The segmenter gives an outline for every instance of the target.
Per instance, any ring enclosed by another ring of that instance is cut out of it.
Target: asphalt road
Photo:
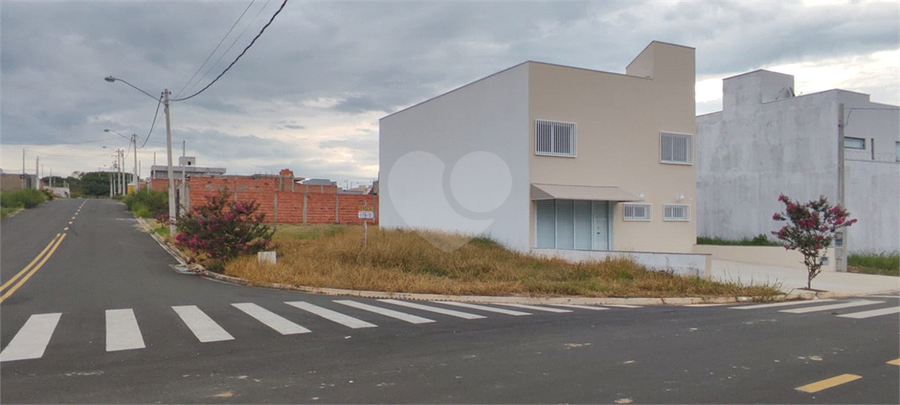
[[[896,313],[857,318],[840,316],[900,306],[897,297],[864,297],[742,310],[729,306],[693,307],[517,308],[492,304],[480,309],[424,302],[418,304],[484,317],[469,319],[371,299],[328,296],[236,286],[178,273],[170,267],[176,263],[117,202],[97,200],[57,200],[3,221],[0,230],[0,274],[5,298],[0,305],[0,403],[691,403],[900,403],[900,366],[888,363],[900,359],[900,321]],[[47,260],[15,291],[9,292],[25,275],[15,278],[36,258]],[[397,311],[393,318],[358,304]],[[824,389],[834,376],[843,383]],[[531,314],[517,316],[499,310]]]

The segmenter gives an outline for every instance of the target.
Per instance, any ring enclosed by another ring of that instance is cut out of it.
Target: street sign
[[[372,211],[359,211],[358,214],[358,218],[361,219],[374,219],[374,212]]]

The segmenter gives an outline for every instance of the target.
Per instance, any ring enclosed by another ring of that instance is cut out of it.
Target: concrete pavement
[[[711,279],[718,281],[733,282],[749,285],[761,285],[765,284],[776,285],[791,298],[801,298],[810,299],[814,298],[841,297],[895,292],[900,291],[900,277],[886,276],[839,272],[823,272],[813,279],[811,285],[814,290],[822,290],[818,292],[800,290],[807,287],[807,271],[803,269],[797,269],[753,264],[713,259]]]

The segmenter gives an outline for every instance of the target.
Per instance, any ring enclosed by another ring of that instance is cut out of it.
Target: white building
[[[180,179],[184,176],[199,176],[203,175],[207,176],[224,175],[226,172],[226,168],[204,167],[200,167],[196,166],[196,157],[188,156],[180,156],[177,165],[172,165],[174,179]],[[152,165],[150,171],[151,179],[168,179],[168,165]]]
[[[564,253],[569,257],[585,257],[585,252],[659,252],[682,253],[695,259],[704,257],[690,254],[697,234],[694,219],[696,172],[693,164],[695,123],[695,49],[652,41],[621,74],[528,61],[385,117],[380,122],[380,224],[386,228],[430,229],[472,235],[486,235],[516,250]]]
[[[769,233],[781,227],[771,219],[773,213],[783,210],[783,205],[776,200],[781,192],[802,203],[825,195],[833,204],[838,202],[840,156],[839,151],[840,123],[844,128],[844,182],[845,206],[859,222],[848,229],[846,245],[850,252],[895,252],[900,250],[900,132],[898,125],[900,109],[896,106],[870,102],[868,95],[838,89],[804,95],[795,96],[793,76],[762,70],[723,79],[723,111],[697,117],[697,153],[698,235],[734,239]],[[840,113],[843,104],[843,122]]]

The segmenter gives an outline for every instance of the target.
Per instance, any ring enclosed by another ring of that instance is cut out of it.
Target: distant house
[[[850,252],[896,252],[900,247],[900,131],[898,127],[900,107],[870,102],[869,95],[837,89],[797,96],[794,91],[794,76],[763,70],[723,79],[723,111],[697,117],[697,218],[699,235],[735,239],[768,233],[779,227],[770,217],[784,207],[776,200],[781,192],[804,202],[824,195],[832,202],[837,202],[839,193],[840,152],[843,150],[845,206],[859,222],[848,229],[846,245]],[[841,123],[845,131],[843,145],[839,141]]]
[[[181,179],[183,175],[187,176],[198,175],[224,175],[226,172],[226,168],[204,167],[200,167],[196,165],[196,157],[188,156],[181,156],[177,164],[173,164],[173,176],[177,179]],[[151,179],[168,179],[168,165],[151,165]]]
[[[380,214],[382,227],[428,229],[490,237],[518,251],[559,252],[661,252],[690,253],[696,237],[695,210],[696,205],[695,139],[695,49],[652,41],[621,74],[528,61],[380,119]]]

